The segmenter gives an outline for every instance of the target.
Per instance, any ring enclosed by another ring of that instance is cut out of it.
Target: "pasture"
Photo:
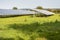
[[[35,17],[29,16],[22,16],[14,17],[4,18],[0,18],[0,40],[60,40],[60,14],[54,14],[56,15],[45,17],[37,17],[33,16]]]

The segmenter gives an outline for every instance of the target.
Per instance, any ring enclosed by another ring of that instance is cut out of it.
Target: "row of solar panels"
[[[23,9],[17,10],[5,9],[0,9],[0,16],[4,16],[15,15],[23,15],[34,14],[39,14],[50,15],[54,14],[54,13],[44,10],[32,9]]]

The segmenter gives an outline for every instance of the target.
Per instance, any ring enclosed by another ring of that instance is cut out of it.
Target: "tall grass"
[[[44,17],[37,17],[23,16],[18,17],[4,18],[0,18],[0,40],[60,40],[60,14],[55,14],[54,16]]]
[[[44,37],[48,39],[49,40],[60,40],[59,36],[60,38],[60,22],[56,20],[57,21],[53,22],[47,23],[49,22],[41,24],[40,24],[37,22],[35,22],[31,24],[10,24],[9,28],[13,28],[15,30],[20,31],[30,36],[30,38],[34,39],[38,37]],[[36,33],[36,34],[35,35],[35,33]]]

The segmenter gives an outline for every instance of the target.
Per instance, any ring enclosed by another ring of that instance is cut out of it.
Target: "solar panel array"
[[[0,9],[0,15],[21,15],[32,14],[38,13],[48,15],[54,14],[54,13],[44,10],[32,9],[23,9],[17,10],[5,9]]]

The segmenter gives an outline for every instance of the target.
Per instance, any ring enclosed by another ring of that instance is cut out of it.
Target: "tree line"
[[[51,9],[47,8],[49,9],[43,8],[42,6],[38,6],[34,9],[42,9],[50,11],[56,13],[60,13],[60,9]],[[18,10],[18,8],[16,7],[11,8],[14,10]]]

